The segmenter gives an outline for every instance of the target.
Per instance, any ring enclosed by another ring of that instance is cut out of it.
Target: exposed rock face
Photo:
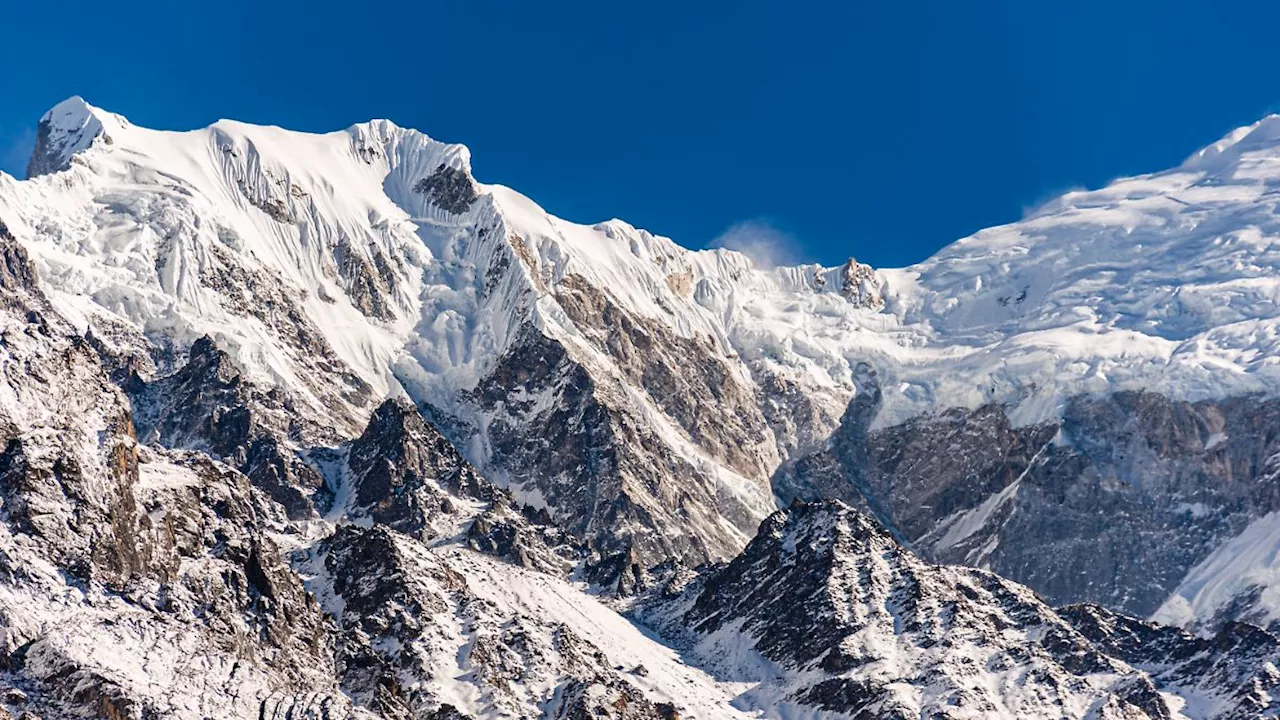
[[[1269,717],[1280,711],[1280,673],[1274,663],[1280,652],[1280,639],[1254,626],[1237,623],[1227,624],[1211,638],[1198,637],[1176,628],[1158,625],[1124,616],[1095,605],[1073,605],[1058,612],[1102,651],[1152,675],[1161,686],[1174,686],[1200,706],[1212,709],[1221,720]]]
[[[421,565],[405,569],[394,536],[384,528],[362,529],[349,525],[341,529],[322,546],[324,568],[343,609],[338,619],[341,641],[337,649],[338,667],[343,687],[361,704],[388,718],[410,718],[440,709],[432,694],[415,688],[419,683],[402,681],[405,676],[422,682],[433,674],[430,642],[433,635],[423,627],[450,610],[451,595],[465,586],[465,580],[458,574],[438,565]]]
[[[112,140],[103,124],[101,116],[86,111],[83,101],[78,98],[72,98],[51,109],[38,123],[36,143],[26,169],[27,178],[61,171],[68,167],[76,153],[88,147],[95,141],[110,144]],[[123,120],[117,117],[111,117],[118,122]]]
[[[1159,690],[1181,686],[1179,676],[1137,670],[1108,653],[1118,651],[1107,639],[1081,633],[1028,590],[985,571],[925,564],[903,549],[871,519],[840,502],[797,504],[770,517],[744,552],[722,569],[714,570],[676,596],[641,612],[643,616],[693,631],[686,638],[697,658],[718,665],[725,676],[762,683],[748,696],[769,707],[804,712],[828,711],[858,718],[977,717],[1062,718],[1170,718],[1173,714]],[[1260,717],[1259,709],[1239,715],[1225,703],[1205,717]],[[755,661],[737,645],[748,637]],[[1262,651],[1245,657],[1275,656],[1264,641]],[[1170,632],[1191,643],[1189,637],[1172,630],[1151,628],[1152,632]],[[1230,693],[1249,683],[1227,684]],[[1237,664],[1230,672],[1250,672]],[[1236,658],[1234,648],[1222,656]],[[1123,617],[1118,622],[1143,623]]]
[[[569,275],[556,288],[557,303],[594,345],[610,355],[631,386],[646,392],[649,400],[677,423],[693,442],[746,478],[764,478],[778,462],[778,452],[750,385],[750,378],[732,365],[708,338],[683,338],[658,322],[633,316],[614,303],[605,290],[593,287],[581,277]]]
[[[458,497],[484,503],[492,502],[499,493],[463,458],[446,438],[426,423],[416,408],[401,400],[387,400],[376,410],[362,436],[353,442],[347,456],[347,466],[353,493],[351,512],[428,541],[444,535],[453,527],[428,529],[434,520],[458,515],[453,504]]]
[[[197,707],[212,715],[241,716],[307,706],[339,713],[347,704],[336,693],[325,622],[317,604],[282,557],[267,532],[279,529],[279,509],[256,497],[246,478],[199,455],[160,457],[149,452],[141,466],[141,479],[134,491],[140,519],[128,540],[97,534],[95,555],[135,557],[128,582],[113,592],[119,562],[93,562],[111,573],[90,577],[78,588],[64,586],[37,566],[5,568],[4,611],[14,650],[8,660],[11,669],[34,694],[33,703],[59,717],[167,717],[184,707]],[[167,686],[177,697],[155,694],[154,685]],[[117,657],[120,647],[102,641],[109,636],[132,655]],[[30,558],[31,547],[17,546],[18,557]],[[87,606],[74,601],[86,593],[92,598]],[[26,595],[26,605],[8,604]]]
[[[463,536],[470,547],[520,565],[555,574],[565,574],[587,553],[576,540],[552,524],[545,515],[518,505],[509,494],[488,482],[415,407],[398,398],[385,401],[375,412],[361,437],[352,442],[345,455],[351,497],[343,510],[355,519],[368,519],[428,543]]]
[[[0,275],[0,289],[10,307],[19,305],[48,306],[38,288],[36,271],[25,250],[4,223],[0,219]]]
[[[667,447],[640,419],[628,413],[614,388],[601,387],[591,373],[569,355],[560,343],[533,335],[505,357],[479,388],[476,401],[490,416],[487,432],[495,468],[515,490],[538,497],[552,509],[554,520],[589,541],[602,553],[635,552],[645,568],[675,556],[694,564],[734,553],[742,536],[724,532],[720,517],[746,528],[753,521],[754,509],[742,507],[731,494],[718,495],[715,481],[699,468],[667,453]],[[696,532],[676,532],[676,525],[704,528]]]
[[[1271,459],[1279,454],[1280,403],[1250,398],[1192,403],[1175,401],[1153,393],[1118,393],[1106,396],[1071,398],[1060,422],[1013,427],[1002,407],[992,406],[920,418],[899,426],[868,431],[874,400],[855,400],[828,448],[780,471],[774,483],[783,497],[836,497],[868,508],[917,551],[934,560],[982,566],[1030,586],[1055,603],[1088,601],[1148,616],[1174,591],[1187,572],[1224,540],[1242,531],[1249,522],[1280,508],[1280,477]]]
[[[303,519],[314,515],[317,500],[323,508],[328,500],[323,476],[296,455],[295,442],[309,438],[314,441],[326,437],[326,430],[312,421],[280,390],[264,392],[245,379],[230,357],[205,336],[193,344],[186,365],[172,375],[149,382],[136,381],[132,394],[144,440],[169,447],[202,450],[237,467],[287,509],[292,518]]]
[[[333,249],[333,258],[337,268],[337,274],[344,282],[345,289],[354,306],[369,318],[386,321],[395,320],[396,314],[392,299],[397,291],[398,278],[385,254],[374,245],[369,248],[368,255],[357,251],[344,237]]]
[[[468,173],[442,163],[432,174],[419,180],[413,187],[414,192],[424,195],[435,205],[451,213],[458,214],[465,213],[478,198],[475,187]]]
[[[858,262],[851,257],[841,268],[840,276],[841,282],[840,292],[854,304],[859,307],[877,310],[884,308],[885,302],[879,282],[872,267]]]
[[[434,539],[445,534],[445,529],[428,529],[434,520],[456,516],[451,497],[466,497],[478,502],[491,502],[498,492],[458,452],[447,439],[426,423],[417,409],[403,401],[387,400],[376,409],[362,435],[353,442],[347,456],[347,467],[352,486],[352,511],[406,534],[424,539]]]
[[[457,666],[467,670],[479,701],[491,717],[531,717],[544,708],[548,717],[571,719],[604,717],[630,720],[662,717],[643,693],[614,672],[605,654],[564,624],[543,624],[537,619],[496,605],[473,593],[466,577],[453,566],[450,557],[437,554],[413,540],[376,525],[372,530],[346,525],[320,546],[317,553],[324,567],[323,594],[334,596],[341,639],[337,654],[343,687],[362,705],[387,718],[452,717],[460,713],[439,694],[439,685],[431,682],[439,674]]]

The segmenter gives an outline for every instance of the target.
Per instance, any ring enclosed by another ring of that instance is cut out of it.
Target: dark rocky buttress
[[[1060,421],[1015,427],[1002,407],[993,405],[920,417],[898,426],[868,430],[875,414],[851,410],[825,449],[784,466],[775,476],[775,488],[782,498],[834,497],[870,509],[895,535],[930,560],[985,567],[1030,586],[1055,603],[1093,602],[1142,616],[1150,615],[1173,591],[1188,571],[1223,541],[1241,532],[1250,522],[1280,508],[1280,469],[1271,458],[1280,457],[1280,401],[1248,397],[1190,403],[1151,393],[1125,392],[1096,397],[1078,396],[1066,402]]]

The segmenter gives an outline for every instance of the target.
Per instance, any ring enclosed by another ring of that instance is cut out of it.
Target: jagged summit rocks
[[[27,166],[26,173],[28,178],[52,173],[67,169],[76,155],[92,146],[96,141],[109,146],[113,141],[108,129],[128,124],[123,118],[103,111],[90,105],[78,96],[74,96],[51,108],[40,120],[37,126],[36,144]]]
[[[347,455],[347,470],[351,485],[351,511],[404,533],[430,539],[435,535],[426,529],[434,517],[456,515],[455,501],[449,498],[465,498],[477,502],[492,502],[499,493],[463,458],[449,441],[434,428],[429,427],[418,410],[404,399],[389,399],[375,410],[363,434],[353,442]]]

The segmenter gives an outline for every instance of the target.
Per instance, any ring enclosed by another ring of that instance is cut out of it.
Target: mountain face
[[[1056,420],[1016,427],[1000,405],[924,416],[892,428],[870,429],[851,412],[826,448],[780,471],[776,485],[781,495],[792,497],[838,497],[871,510],[917,552],[936,561],[980,566],[1028,584],[1054,603],[1093,602],[1145,617],[1157,612],[1194,567],[1225,541],[1272,514],[1280,501],[1276,463],[1280,407],[1274,400],[1250,396],[1220,400],[1174,401],[1161,394],[1124,391],[1105,396],[1072,396]]]
[[[929,565],[898,545],[884,529],[864,514],[838,501],[795,505],[768,518],[741,556],[649,607],[643,616],[685,640],[695,658],[729,677],[757,683],[747,695],[756,703],[799,713],[819,711],[857,718],[979,717],[986,718],[1167,718],[1193,706],[1198,717],[1260,717],[1280,710],[1271,697],[1280,679],[1271,662],[1280,648],[1274,635],[1249,626],[1230,627],[1211,642],[1094,607],[1077,606],[1056,613],[1026,588],[979,569]]]
[[[1272,116],[1197,153],[1176,169],[1063,196],[1018,223],[981,232],[908,269],[874,269],[860,263],[764,268],[732,250],[693,251],[615,219],[589,227],[557,219],[517,192],[473,178],[469,150],[378,120],[320,136],[227,121],[193,132],[149,131],[73,97],[42,118],[26,181],[0,175],[0,584],[0,717],[561,718],[907,717],[1182,718],[1234,720],[1275,716],[1280,651],[1277,588],[1277,256],[1280,120]]]

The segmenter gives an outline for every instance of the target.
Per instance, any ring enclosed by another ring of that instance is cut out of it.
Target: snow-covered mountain
[[[468,150],[380,120],[321,136],[225,121],[195,132],[149,131],[73,97],[43,117],[26,181],[0,174],[4,304],[5,453],[1,460],[0,680],[43,713],[134,717],[730,717],[1261,717],[1274,712],[1276,638],[1235,621],[1278,627],[1274,559],[1280,417],[1274,351],[1279,285],[1280,117],[1239,130],[1172,170],[1063,196],[1018,223],[981,232],[910,268],[763,266],[732,250],[693,251],[615,219],[589,227],[557,219],[517,192],[473,178]],[[1179,625],[1212,640],[1134,619],[1124,612]]]

